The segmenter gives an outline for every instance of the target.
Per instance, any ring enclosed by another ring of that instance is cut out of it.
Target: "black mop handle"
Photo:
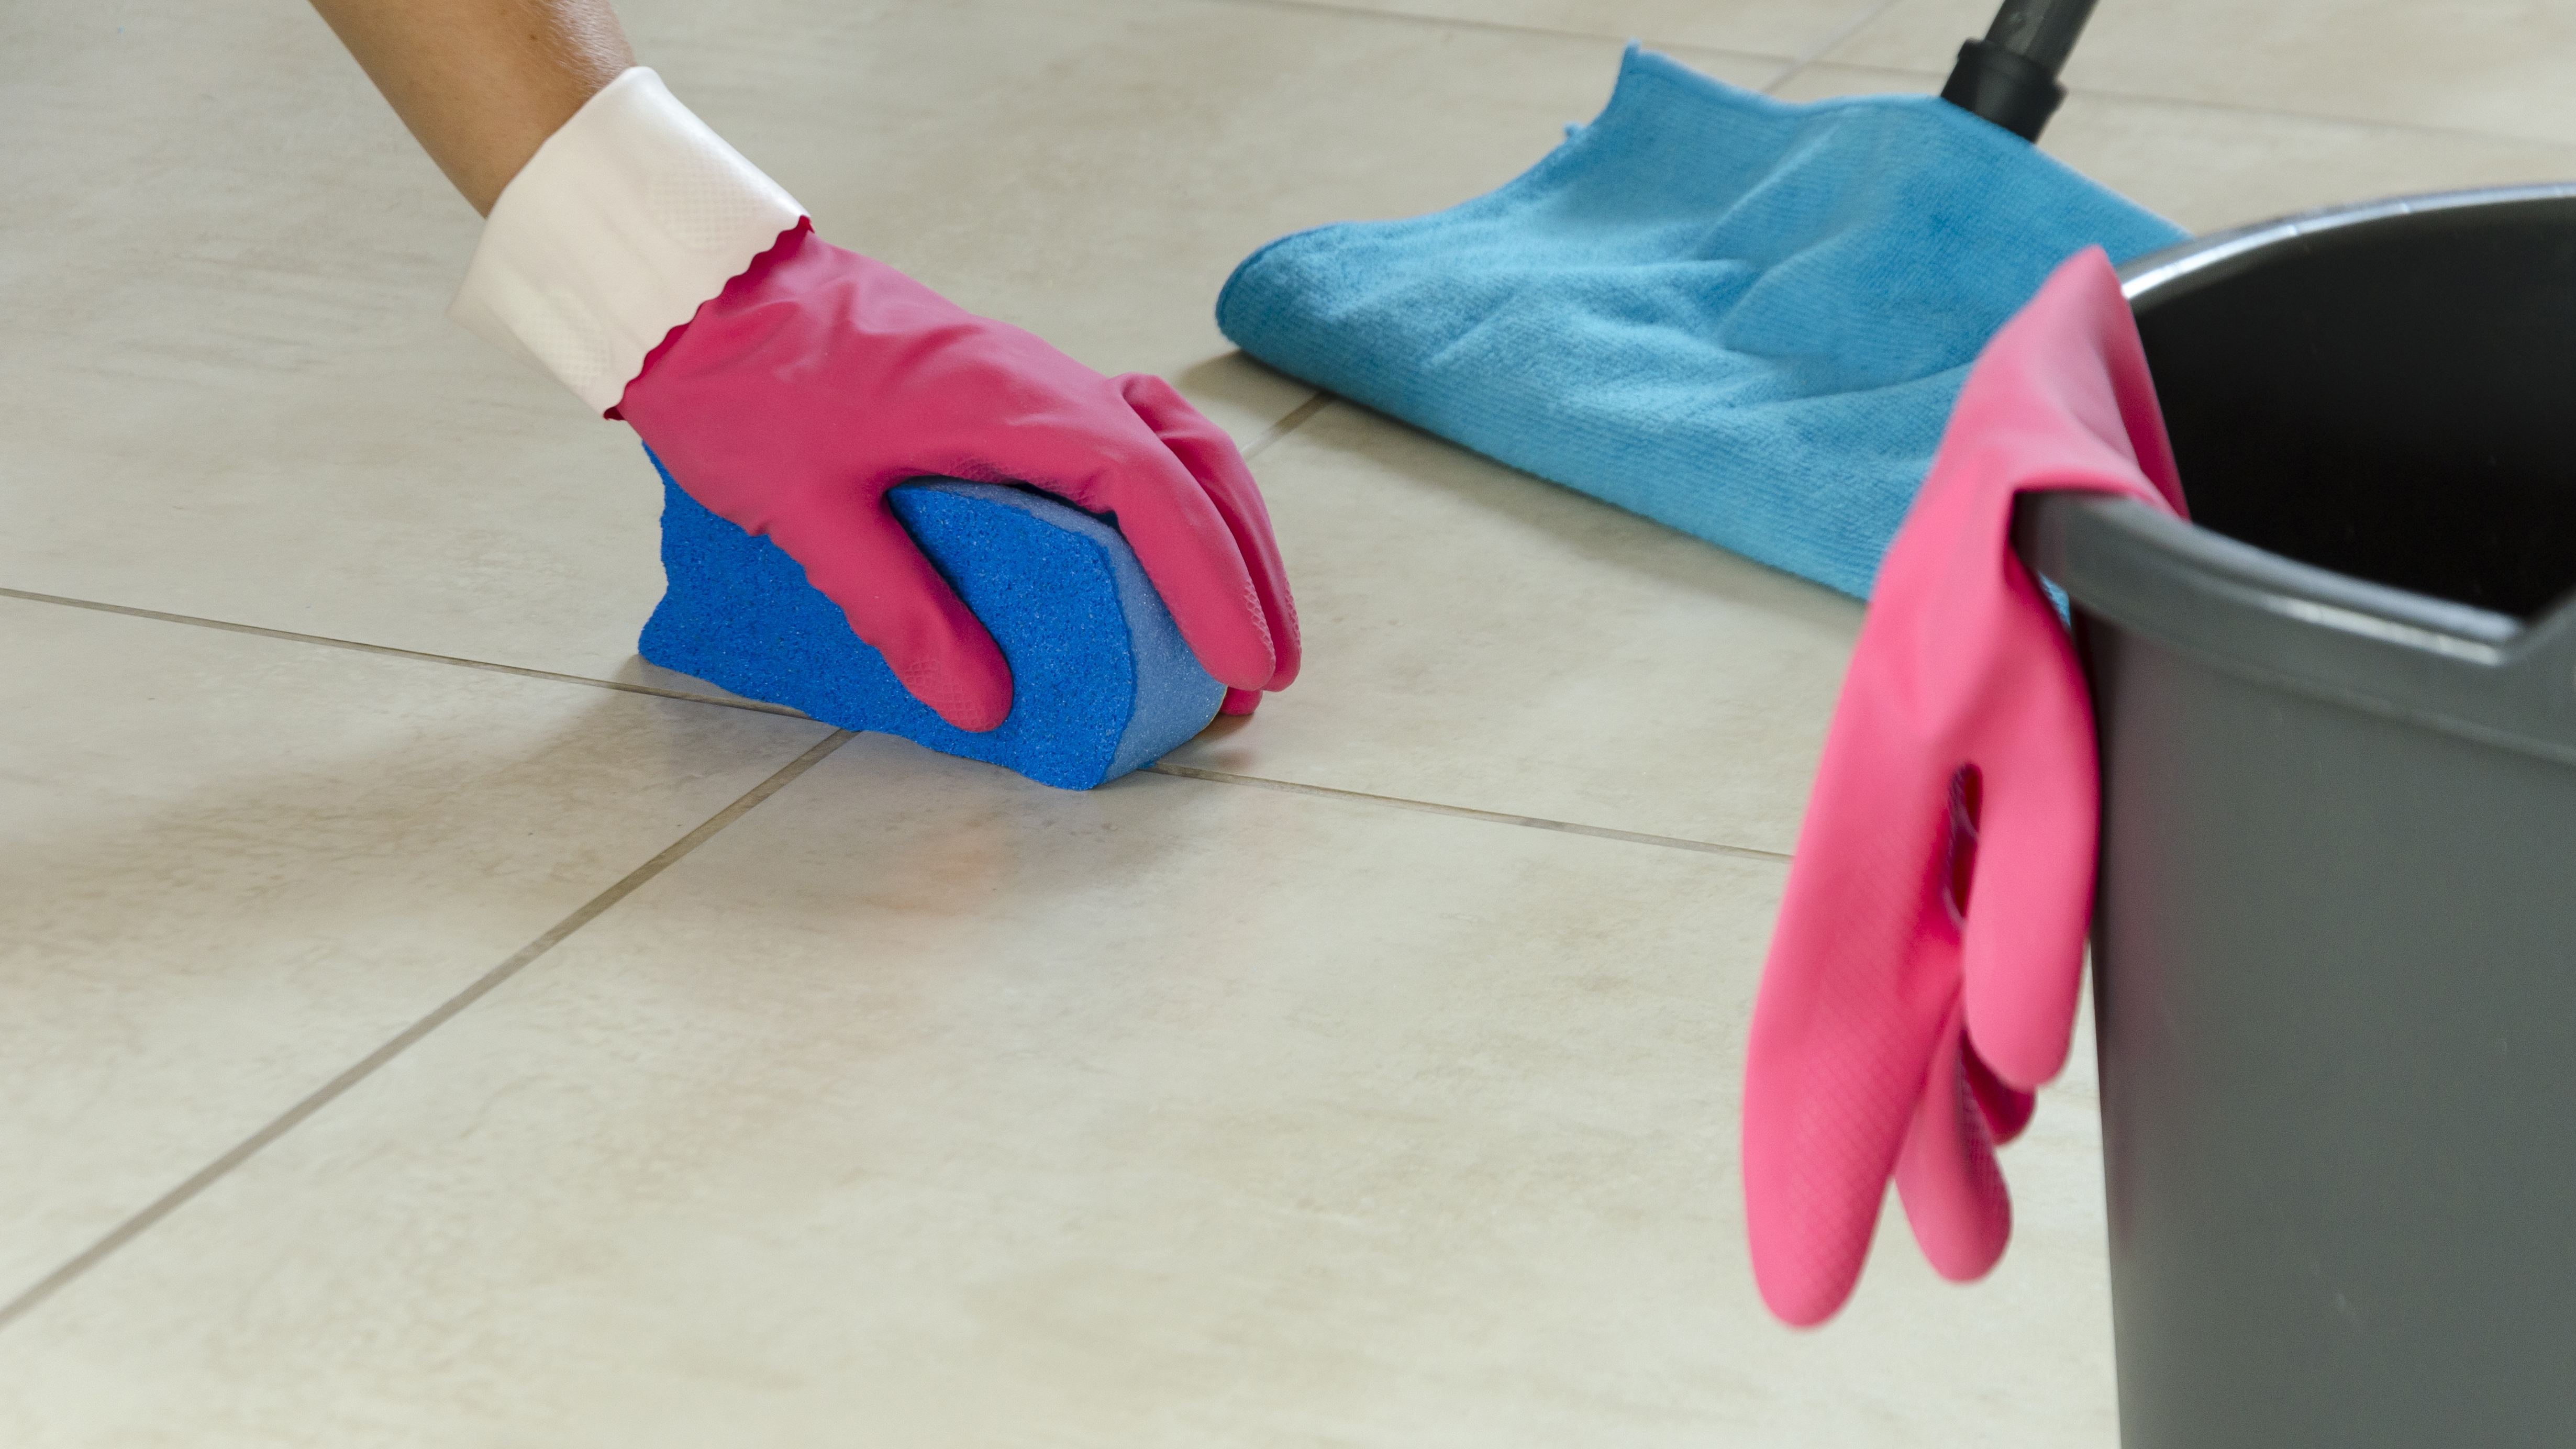
[[[1955,67],[1941,93],[1941,98],[2034,142],[2066,94],[2057,78],[2093,9],[2096,0],[2005,0],[1984,39],[1964,42]]]

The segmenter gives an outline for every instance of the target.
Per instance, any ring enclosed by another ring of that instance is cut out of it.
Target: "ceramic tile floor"
[[[1938,1283],[1893,1230],[1851,1310],[1821,1333],[1788,1334],[1759,1311],[1743,1260],[1732,1151],[1739,1036],[1857,607],[1327,399],[1229,353],[1207,314],[1231,263],[1289,228],[1446,206],[1510,178],[1600,105],[1625,36],[1786,97],[1935,87],[1984,0],[764,0],[623,7],[643,57],[845,240],[1109,369],[1164,372],[1253,449],[1305,607],[1312,665],[1291,694],[1110,789],[1081,796],[725,700],[633,658],[632,634],[656,595],[653,479],[633,447],[441,320],[475,224],[313,17],[298,6],[20,0],[0,12],[0,680],[0,1444],[51,1445],[2110,1445],[2115,1434],[2089,1049],[2010,1157],[2021,1230],[2001,1271],[1972,1290]],[[2049,149],[2196,230],[2391,191],[2576,176],[2576,6],[2335,1],[2106,0]]]

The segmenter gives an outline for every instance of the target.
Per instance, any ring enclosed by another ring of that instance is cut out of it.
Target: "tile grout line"
[[[1318,388],[1310,397],[1283,416],[1240,452],[1240,456],[1247,462],[1300,427],[1337,399],[1334,394]]]
[[[1813,47],[1794,58],[1785,70],[1760,89],[1765,94],[1770,94],[1822,60],[1825,56],[1894,7],[1898,0],[1880,0],[1875,4],[1851,20]]]
[[[405,659],[439,663],[528,678],[771,713],[793,718],[811,718],[796,709],[761,701],[718,697],[622,681],[612,681],[279,629],[5,587],[0,587],[0,598],[134,617]],[[1264,430],[1240,455],[1248,461],[1303,425],[1337,399],[1333,393],[1319,389]]]
[[[2366,117],[2086,86],[2072,88],[2070,92],[2121,100],[2353,126],[2360,128],[2564,148],[2575,143],[2542,135]],[[1210,0],[1214,3],[1316,12],[1353,18],[1461,28],[1571,40],[1612,41],[1610,32],[1569,30],[1315,0]],[[1801,55],[1790,57],[1700,42],[1665,41],[1636,36],[1650,49],[1703,52],[1785,64],[1786,70],[1755,89],[1767,95],[1825,59],[1832,50],[1895,7],[1899,0],[1882,0]],[[1949,71],[1846,61],[1829,63],[1845,68],[1916,77],[1944,78]]]
[[[1779,864],[1787,864],[1792,857],[1785,853],[1478,809],[1257,777],[1157,761],[1143,769],[1163,775],[1328,799],[1338,799],[1466,819]]]
[[[0,587],[1,598],[93,611],[417,661],[431,662],[552,682],[771,713],[794,718],[809,718],[797,710],[758,701],[717,697],[629,682],[604,680],[350,640],[312,635],[228,621]]]
[[[799,711],[759,701],[698,695],[676,690],[597,679],[218,620],[0,587],[0,597],[126,616],[583,686],[798,718],[811,718]],[[1787,854],[1484,810],[1157,762],[1144,768],[1169,776],[1356,801],[1455,817],[1785,863]],[[1340,398],[1319,389],[1242,450],[1247,460],[1289,435]],[[0,1308],[0,1327],[8,1322],[14,1306]]]
[[[0,587],[0,597],[81,609],[537,679],[797,718],[811,718],[786,707],[748,699],[715,697],[358,642]],[[1160,763],[1145,768],[1171,776],[1344,799],[1507,824],[1774,861],[1787,861],[1786,854],[1510,814],[1231,773]],[[1287,435],[1339,398],[1321,390],[1284,417],[1244,452],[1247,458]],[[7,1321],[6,1310],[0,1310],[0,1325]]]
[[[1452,28],[1562,40],[1616,43],[1622,38],[1602,31],[1572,30],[1455,15],[1424,13],[1321,0],[1215,0],[1215,3],[1300,11],[1363,20]],[[1664,41],[1637,35],[1636,40],[1651,49],[1700,51],[1775,62],[1786,61],[1786,57],[1698,42]]]
[[[115,1228],[0,1308],[2,1331],[419,1042],[784,787],[852,737],[853,732],[838,729],[566,917],[407,1028]]]
[[[2576,142],[2554,137],[2479,128],[2301,110],[2243,102],[2151,93],[2088,84],[2069,87],[2069,100],[2082,96],[2139,104],[2302,121],[2373,131],[2383,131],[2568,149],[2576,146]],[[1812,64],[1829,64],[1840,69],[1939,81],[1947,77],[1948,71],[1869,62],[1825,62],[1820,58]],[[1786,83],[1786,76],[1772,84]]]

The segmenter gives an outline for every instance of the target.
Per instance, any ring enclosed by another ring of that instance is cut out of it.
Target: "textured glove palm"
[[[914,695],[960,729],[992,729],[1009,714],[1011,674],[987,633],[913,544],[882,498],[891,487],[925,475],[1028,485],[1114,518],[1202,665],[1228,686],[1227,711],[1248,714],[1262,690],[1284,689],[1299,668],[1295,613],[1261,496],[1230,440],[1157,377],[1098,375],[1024,330],[971,315],[890,267],[821,242],[801,222],[664,341],[626,388],[617,407],[684,489],[712,512],[784,549]]]
[[[1742,1135],[1748,1228],[1758,1285],[1774,1313],[1795,1325],[1823,1321],[1849,1297],[1893,1176],[1925,1256],[1950,1279],[1979,1277],[1999,1258],[2010,1232],[2010,1204],[1993,1152],[2028,1121],[2032,1090],[2062,1067],[2072,1027],[2093,878],[2098,801],[2091,713],[2069,637],[2009,544],[2014,498],[2023,491],[2076,490],[2132,495],[2181,512],[2181,496],[2137,330],[2107,257],[2096,247],[2072,257],[1988,346],[1969,377],[1921,494],[1886,556],[1828,736],[1756,1007],[1749,1046]]]

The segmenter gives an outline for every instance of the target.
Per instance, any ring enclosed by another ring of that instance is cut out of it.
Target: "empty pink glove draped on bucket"
[[[2070,258],[1988,345],[1967,380],[1926,483],[1885,558],[1829,732],[1753,1017],[1745,1084],[1743,1154],[1748,1230],[1757,1281],[1771,1311],[1794,1325],[1822,1322],[1849,1297],[1893,1177],[1925,1256],[1952,1280],[1980,1277],[1999,1259],[2010,1231],[2010,1202],[1993,1153],[2029,1120],[2033,1089],[2060,1071],[2069,1045],[2092,895],[2098,803],[2094,735],[2085,685],[2067,631],[2010,546],[2014,498],[2027,490],[2123,493],[2181,513],[2182,497],[2137,329],[2108,258],[2096,247]]]

